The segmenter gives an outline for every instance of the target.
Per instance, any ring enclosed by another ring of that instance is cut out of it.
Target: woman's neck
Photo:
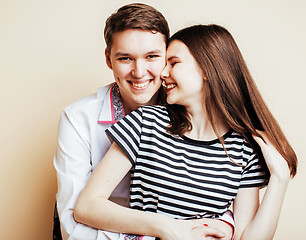
[[[184,135],[188,136],[193,139],[207,141],[213,140],[217,138],[217,134],[219,135],[219,137],[224,135],[229,129],[223,121],[220,115],[215,112],[213,115],[214,122],[212,124],[209,120],[208,115],[206,110],[203,106],[203,105],[199,107],[193,106],[192,108],[188,108],[188,111],[190,115],[190,119],[192,126],[192,130]],[[218,131],[216,135],[214,130]]]

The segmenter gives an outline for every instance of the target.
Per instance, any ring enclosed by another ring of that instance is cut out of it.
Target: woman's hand
[[[208,226],[207,224],[203,225],[200,221],[194,220],[177,220],[173,219],[167,229],[166,232],[162,233],[161,239],[164,240],[202,240],[221,239],[225,239],[225,233],[215,227]]]
[[[271,143],[267,136],[265,132],[257,130],[257,132],[261,137],[261,138],[254,135],[253,136],[253,137],[260,147],[271,175],[271,177],[277,177],[279,180],[288,182],[290,178],[290,171],[288,165],[286,161],[282,156],[275,148]]]
[[[214,227],[202,225],[203,226],[200,226],[193,228],[192,232],[192,236],[194,240],[229,240],[232,238],[227,238],[227,237],[223,232],[218,229]]]
[[[204,225],[204,229],[201,230],[204,231],[205,231],[207,239],[214,239],[231,240],[233,235],[233,227],[229,224],[221,220],[217,219],[205,218],[200,219],[192,220],[196,223],[195,224],[199,225],[199,227],[203,228]],[[217,233],[221,233],[225,234],[223,236],[215,234]],[[208,234],[211,233],[210,235]]]
[[[287,162],[271,143],[264,131],[257,131],[259,136],[253,136],[254,140],[259,144],[264,158],[271,175],[269,182],[262,199],[259,205],[259,191],[254,188],[240,188],[234,202],[234,213],[236,225],[235,239],[248,240],[264,240],[273,239],[276,230],[279,217],[287,186],[290,178],[290,171]]]

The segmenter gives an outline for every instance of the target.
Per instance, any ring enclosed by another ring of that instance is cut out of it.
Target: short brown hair
[[[120,8],[114,13],[106,20],[106,24],[104,30],[104,37],[109,54],[112,46],[112,37],[114,33],[123,31],[129,29],[140,29],[145,31],[158,32],[165,36],[166,44],[169,38],[169,29],[168,24],[166,20],[162,14],[157,10],[151,6],[145,4],[139,3],[134,3],[125,5]]]

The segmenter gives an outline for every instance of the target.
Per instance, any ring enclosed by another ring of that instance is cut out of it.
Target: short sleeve
[[[137,109],[139,110],[134,111],[110,127],[106,130],[106,134],[118,145],[128,158],[134,166],[136,160],[139,149],[142,121],[142,108]]]
[[[240,185],[241,188],[262,187],[266,185],[267,175],[264,167],[257,156],[257,155],[251,147],[247,144],[244,147],[244,156],[246,163],[242,170],[242,175]]]

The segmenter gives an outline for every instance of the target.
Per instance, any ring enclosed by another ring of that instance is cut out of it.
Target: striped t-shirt
[[[226,153],[218,139],[211,141],[202,141],[191,139],[185,136],[181,137],[172,135],[165,131],[170,121],[166,107],[160,106],[144,106],[133,112],[111,127],[106,131],[113,141],[117,143],[131,162],[133,166],[130,194],[130,207],[139,210],[166,214],[171,217],[183,219],[207,217],[218,217],[227,211],[240,188],[245,188],[262,186],[265,181],[266,175],[253,150],[242,135],[231,130],[223,136]]]

